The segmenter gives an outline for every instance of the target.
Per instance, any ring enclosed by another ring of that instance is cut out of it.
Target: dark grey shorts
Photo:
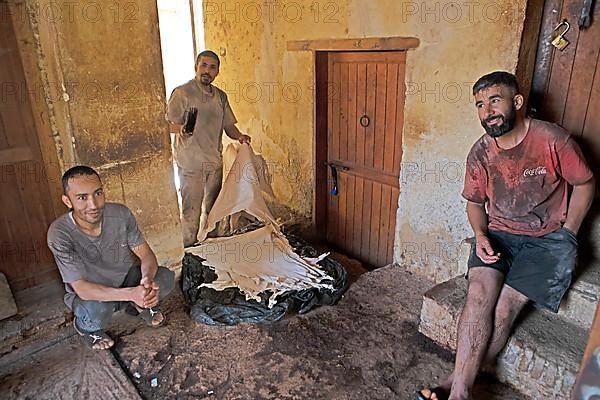
[[[476,254],[475,242],[471,247],[471,252],[468,262],[468,268],[485,267],[496,269],[505,275],[505,283],[526,296],[538,306],[557,312],[562,298],[570,285],[577,258],[577,249],[578,245],[576,237],[573,233],[565,228],[561,228],[555,231],[540,237],[520,235],[497,231],[489,231],[488,236],[495,253],[501,253],[500,260],[492,264],[485,264]]]

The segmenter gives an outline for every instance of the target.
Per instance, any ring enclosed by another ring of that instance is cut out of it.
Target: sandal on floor
[[[449,396],[449,393],[443,388],[438,386],[430,389],[431,394],[436,394],[437,398],[437,400],[448,400]],[[421,392],[423,391],[418,391],[417,394],[416,400],[428,400],[432,398],[430,397],[425,397],[425,395]]]
[[[73,318],[73,325],[75,330],[80,336],[82,340],[88,348],[95,350],[108,350],[114,346],[114,342],[114,340],[103,331],[99,330],[92,332],[86,332],[79,329],[76,324],[76,320]],[[113,344],[109,347],[105,349],[92,348],[95,344],[103,340],[109,340],[113,341]]]
[[[160,310],[156,308],[147,308],[138,313],[137,316],[145,322],[147,326],[154,328],[160,327],[166,323],[166,318],[164,314]],[[157,324],[152,323],[156,316],[162,316],[161,322]]]

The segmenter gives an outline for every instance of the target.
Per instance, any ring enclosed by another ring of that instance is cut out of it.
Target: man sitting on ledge
[[[593,175],[574,139],[563,129],[557,125],[523,116],[524,97],[520,94],[515,76],[507,72],[497,71],[481,77],[472,88],[480,121],[486,132],[472,147],[467,159],[463,196],[467,201],[467,216],[475,235],[475,240],[468,263],[468,289],[466,301],[457,327],[457,350],[454,370],[439,386],[418,392],[417,399],[464,400],[472,398],[471,389],[481,365],[493,362],[506,343],[515,319],[529,300],[538,306],[558,313],[560,301],[570,285],[577,254],[577,233],[594,197],[595,187]]]
[[[158,327],[166,321],[165,316],[155,307],[174,288],[174,273],[167,268],[158,267],[156,257],[144,238],[131,211],[125,205],[105,202],[101,179],[96,171],[86,166],[75,166],[65,172],[62,178],[63,195],[61,200],[71,210],[54,221],[48,230],[47,241],[56,261],[66,289],[65,303],[74,313],[74,327],[88,345],[95,349],[109,349],[115,342],[104,332],[114,312],[126,307],[128,312],[137,315],[150,327]]]

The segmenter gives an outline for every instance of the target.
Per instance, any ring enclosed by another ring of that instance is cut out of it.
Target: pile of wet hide
[[[250,322],[254,323],[279,320],[288,312],[304,314],[318,305],[335,305],[346,289],[347,281],[346,271],[341,264],[329,257],[324,258],[317,263],[330,278],[324,281],[332,288],[313,287],[300,290],[290,290],[278,295],[270,308],[270,302],[273,292],[267,291],[260,293],[258,298],[247,299],[245,294],[237,287],[231,287],[220,290],[204,286],[217,280],[217,275],[212,267],[206,264],[206,260],[194,254],[186,253],[183,260],[182,273],[182,287],[185,300],[191,308],[191,317],[196,321],[210,325],[235,325],[241,322]],[[317,257],[317,252],[298,237],[288,235],[287,238],[297,254],[303,257]]]
[[[325,254],[319,255],[315,249],[293,234],[284,232],[271,213],[262,195],[272,196],[266,164],[262,158],[254,153],[248,144],[236,148],[229,146],[225,154],[225,182],[210,214],[201,218],[198,246],[187,248],[182,264],[182,288],[185,300],[191,308],[191,317],[196,321],[211,325],[233,325],[243,322],[262,322],[280,320],[287,312],[304,313],[319,305],[333,305],[339,300],[347,285],[346,272],[343,266]],[[221,237],[207,238],[209,232],[214,232],[218,224]],[[228,229],[222,229],[225,222],[229,224]]]

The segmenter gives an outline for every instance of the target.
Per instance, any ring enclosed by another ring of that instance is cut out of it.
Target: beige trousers
[[[206,221],[208,215],[213,206],[221,188],[222,182],[222,166],[216,170],[200,171],[194,171],[178,168],[178,173],[180,181],[180,188],[182,199],[182,207],[181,214],[184,247],[188,247],[195,244],[201,221]]]

